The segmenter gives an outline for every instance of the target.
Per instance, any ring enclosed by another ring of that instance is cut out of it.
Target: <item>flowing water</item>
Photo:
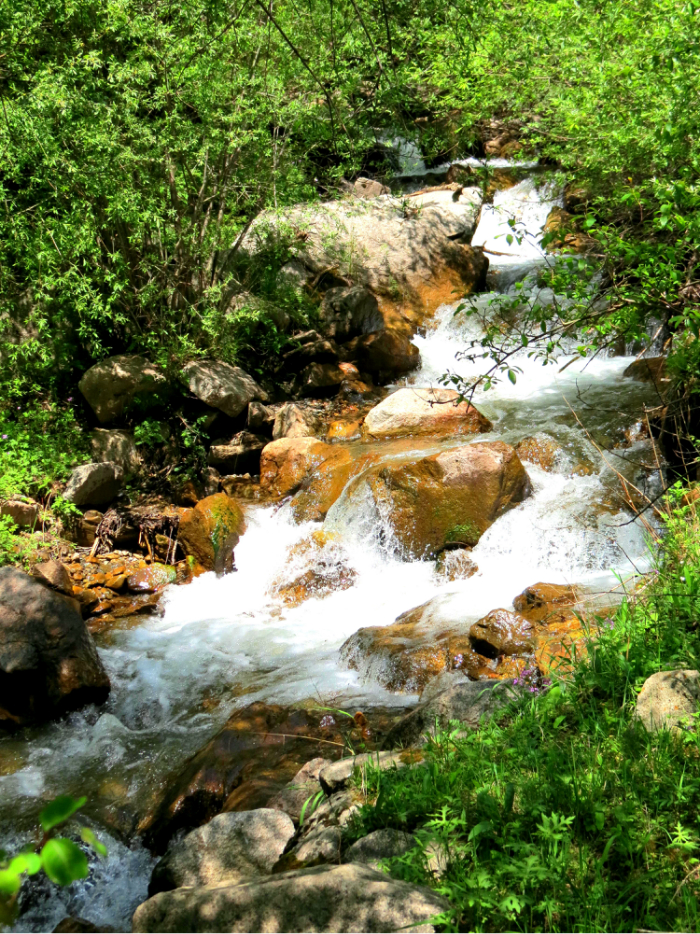
[[[16,930],[49,930],[68,912],[127,931],[132,910],[145,896],[152,858],[138,843],[123,843],[168,773],[207,741],[235,707],[257,700],[288,704],[316,699],[328,703],[405,705],[410,698],[384,691],[370,672],[348,670],[338,660],[341,644],[360,627],[389,625],[402,612],[437,597],[444,617],[478,618],[494,608],[508,605],[523,588],[538,581],[582,584],[591,594],[602,593],[646,566],[644,530],[620,504],[615,469],[651,490],[657,480],[645,441],[602,457],[596,447],[613,448],[653,395],[649,387],[621,376],[632,357],[611,357],[545,367],[522,354],[516,363],[523,370],[514,386],[507,379],[488,392],[477,392],[475,402],[494,424],[494,432],[477,439],[513,442],[542,433],[562,447],[552,473],[526,463],[535,490],[528,500],[495,522],[472,552],[480,571],[472,578],[451,583],[436,577],[431,561],[404,561],[392,550],[380,517],[367,501],[347,490],[330,511],[326,526],[336,532],[337,556],[355,571],[354,586],[291,608],[278,597],[276,585],[303,572],[309,557],[289,558],[291,548],[320,526],[313,523],[294,524],[287,508],[251,506],[247,530],[236,551],[237,573],[218,579],[210,573],[166,595],[163,614],[100,638],[99,649],[114,686],[106,707],[75,713],[64,721],[0,740],[0,820],[14,832],[4,840],[11,849],[27,839],[42,803],[61,792],[88,795],[87,818],[109,848],[109,858],[95,867],[89,879],[60,894],[38,885]],[[492,255],[491,287],[506,291],[547,260],[535,244],[556,195],[530,179],[496,196],[494,206],[485,207],[473,242],[506,256]],[[476,374],[479,364],[456,361],[455,355],[479,334],[474,325],[447,305],[436,314],[432,329],[414,340],[421,350],[422,369],[411,377],[412,385],[431,386],[447,369]],[[373,445],[383,457],[401,458],[466,442],[453,438]],[[504,247],[511,216],[526,239]],[[497,293],[478,297],[485,309]],[[355,441],[352,450],[367,451],[367,446]]]

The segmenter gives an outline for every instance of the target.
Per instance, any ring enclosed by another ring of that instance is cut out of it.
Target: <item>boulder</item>
[[[185,511],[180,519],[178,534],[178,539],[186,553],[193,556],[204,568],[221,573],[226,573],[234,569],[233,551],[245,529],[245,522],[242,510],[235,501],[224,493],[218,493],[202,499],[192,508]]]
[[[109,695],[110,683],[76,602],[51,590],[21,571],[7,567],[0,569],[0,726],[10,728],[47,720],[90,703],[103,703]]]
[[[513,680],[493,681],[460,681],[421,704],[399,721],[390,731],[386,739],[386,745],[408,745],[416,743],[427,733],[434,734],[436,722],[443,728],[453,721],[458,721],[465,730],[477,729],[483,718],[490,718],[495,712],[511,703],[516,696]]]
[[[275,419],[275,413],[260,401],[254,400],[249,403],[247,417],[247,428],[253,432],[267,430],[268,435],[271,429]]]
[[[124,473],[123,468],[112,462],[105,462],[84,465],[74,469],[69,479],[63,494],[64,498],[78,506],[90,505],[94,506],[105,505],[111,502],[122,489]]]
[[[552,439],[545,435],[538,435],[525,438],[515,445],[515,450],[521,460],[534,464],[549,473],[554,470],[563,452],[560,446]]]
[[[398,769],[417,764],[423,760],[423,754],[410,750],[395,753],[387,751],[367,753],[345,758],[331,764],[322,769],[319,774],[319,783],[327,795],[331,796],[343,789],[350,780],[356,769],[361,772],[368,767],[381,770]]]
[[[432,932],[431,919],[450,909],[447,900],[426,887],[416,886],[389,878],[385,874],[361,865],[352,863],[338,866],[323,866],[273,875],[255,882],[234,886],[184,888],[158,894],[140,906],[133,915],[132,930],[136,932],[175,932],[179,931],[220,932],[280,931],[289,932],[391,932],[408,929],[414,932]]]
[[[340,660],[350,668],[359,671],[363,681],[376,682],[392,692],[418,693],[430,682],[442,673],[457,670],[474,679],[492,675],[492,666],[489,659],[475,652],[469,634],[471,620],[443,619],[441,598],[434,599],[401,615],[390,625],[361,628],[351,635],[340,648]]]
[[[147,396],[165,388],[166,380],[160,369],[149,362],[145,357],[138,355],[121,355],[108,358],[88,369],[79,382],[79,389],[94,412],[99,422],[104,423],[118,418],[134,401],[137,397]]]
[[[623,376],[631,378],[639,381],[652,383],[659,387],[666,387],[670,381],[667,372],[665,357],[660,356],[656,357],[643,358],[636,360],[625,369]]]
[[[311,360],[321,363],[337,363],[339,356],[339,349],[335,341],[331,339],[320,339],[305,343],[285,353],[283,358],[287,368],[297,369],[303,366]]]
[[[309,278],[309,272],[300,261],[294,259],[289,261],[281,267],[277,275],[277,284],[294,290],[300,292],[306,284]]]
[[[177,571],[173,566],[155,563],[147,567],[141,568],[128,575],[125,582],[128,589],[136,593],[154,593],[160,591],[166,586],[176,582],[177,576]]]
[[[472,557],[469,548],[458,547],[446,549],[440,552],[436,558],[434,571],[435,577],[439,580],[453,581],[467,579],[471,577],[478,572],[478,566]]]
[[[344,342],[361,335],[379,331],[385,326],[375,297],[367,288],[360,286],[330,288],[325,292],[321,306],[320,313],[324,333],[340,342]]]
[[[346,850],[344,857],[344,863],[361,863],[377,870],[383,860],[403,855],[417,845],[418,841],[414,835],[392,828],[384,828],[373,832],[357,841]]]
[[[190,392],[204,403],[223,412],[230,417],[237,417],[252,400],[267,401],[267,395],[251,376],[240,368],[221,361],[211,360],[195,360],[183,367],[183,375]]]
[[[288,605],[295,606],[310,598],[320,599],[340,590],[345,590],[353,586],[358,573],[349,564],[344,550],[325,532],[319,530],[295,545],[290,551],[285,566],[270,588],[271,593],[281,599]]]
[[[420,366],[420,354],[418,348],[410,341],[410,335],[394,329],[383,329],[352,340],[346,346],[347,353],[351,359],[355,360],[360,369],[368,373],[378,382],[385,381],[397,376],[404,375]]]
[[[442,304],[453,301],[455,294],[464,295],[483,281],[489,263],[482,252],[452,241],[455,214],[439,205],[428,204],[418,209],[408,209],[403,199],[386,197],[378,200],[350,199],[302,205],[277,212],[264,211],[250,228],[240,248],[250,254],[266,248],[293,230],[296,235],[292,247],[305,268],[318,275],[330,269],[338,276],[370,289],[378,299],[384,320],[403,321],[409,334],[426,313],[430,313]]]
[[[370,467],[350,483],[347,495],[374,505],[377,524],[383,523],[392,536],[396,550],[411,559],[437,553],[447,545],[457,544],[473,546],[498,517],[524,500],[531,492],[530,481],[516,453],[510,445],[498,441],[467,444],[418,459],[385,463]]]
[[[172,844],[153,870],[149,887],[149,896],[183,886],[222,885],[233,885],[270,873],[296,830],[290,817],[279,810],[263,808],[250,811],[219,814],[206,824]]]
[[[335,393],[346,378],[344,371],[336,363],[322,363],[314,362],[304,369],[300,377],[300,388],[303,395],[310,396],[325,396]]]
[[[27,528],[34,529],[39,521],[41,513],[41,508],[39,504],[22,500],[8,500],[0,504],[0,516],[6,516],[10,517],[17,527],[21,529]]]
[[[498,609],[491,612],[470,627],[470,638],[475,651],[484,656],[494,658],[503,655],[520,655],[533,653],[535,645],[535,635],[531,623],[522,616],[505,609]]]
[[[313,438],[297,438],[281,438],[272,442],[263,449],[260,470],[260,484],[263,491],[281,497],[295,494],[293,509],[298,519],[321,520],[342,492],[353,469],[353,461],[348,451],[338,446],[330,445]]]
[[[339,863],[342,845],[342,829],[337,826],[325,826],[320,823],[310,828],[294,848],[292,854],[295,868],[317,865],[324,863]]]
[[[275,809],[285,812],[294,822],[299,823],[302,810],[306,802],[321,790],[319,779],[320,771],[331,764],[331,760],[320,757],[316,757],[305,764],[283,790],[269,800],[266,807]]]
[[[73,595],[73,584],[70,576],[65,566],[60,561],[53,559],[44,562],[38,563],[31,568],[31,574],[41,583],[61,593]]]
[[[111,462],[120,466],[125,473],[133,474],[141,467],[142,460],[135,443],[133,432],[125,430],[103,429],[98,428],[93,431],[91,438],[91,447],[94,460],[98,463]]]
[[[359,177],[354,183],[352,187],[356,197],[366,199],[370,199],[391,194],[391,189],[380,182],[376,180],[363,177]]]
[[[320,422],[315,413],[308,409],[294,403],[287,403],[280,408],[275,416],[272,434],[273,440],[278,440],[282,438],[304,438],[317,436],[320,430]]]
[[[479,413],[470,403],[461,400],[458,392],[448,389],[416,389],[407,387],[394,392],[372,409],[365,418],[364,429],[367,434],[376,438],[395,437],[411,434],[446,433],[474,433],[491,431],[493,426],[490,421]]]
[[[408,195],[408,202],[411,208],[429,209],[439,214],[446,234],[453,239],[459,239],[466,243],[470,241],[476,229],[483,201],[483,195],[481,189],[477,187],[466,188],[456,182],[419,191]]]
[[[246,431],[240,431],[227,443],[216,442],[211,446],[208,457],[208,463],[224,474],[243,473],[259,474],[260,465],[260,457],[262,450],[269,441],[265,438]]]
[[[534,623],[549,623],[570,619],[573,615],[573,607],[578,604],[580,597],[578,589],[569,585],[538,583],[527,588],[513,600],[513,606],[517,613]]]
[[[644,683],[637,699],[635,714],[636,719],[642,722],[649,732],[657,732],[666,728],[677,732],[697,730],[696,715],[700,709],[700,672],[693,670],[675,670],[658,672],[648,678]]]

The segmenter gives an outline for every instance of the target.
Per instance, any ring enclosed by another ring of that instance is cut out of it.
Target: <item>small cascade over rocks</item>
[[[245,509],[245,528],[234,523],[236,571],[219,577],[212,571],[164,594],[162,615],[127,621],[95,639],[112,688],[108,703],[1,740],[0,819],[18,835],[2,844],[11,849],[30,839],[41,804],[59,794],[87,795],[89,817],[110,851],[108,860],[74,888],[69,910],[97,923],[128,931],[133,910],[144,900],[152,861],[135,830],[187,797],[188,820],[167,824],[185,831],[204,819],[185,779],[207,749],[218,756],[213,810],[245,810],[267,802],[246,796],[252,784],[276,797],[308,759],[337,755],[327,708],[402,715],[434,677],[453,677],[482,695],[481,681],[520,676],[524,670],[549,671],[577,636],[567,606],[537,619],[512,602],[536,583],[570,587],[589,605],[614,603],[618,582],[646,568],[645,530],[630,516],[615,469],[649,492],[657,481],[649,439],[637,437],[632,458],[625,438],[655,386],[623,375],[634,357],[602,357],[545,367],[522,352],[515,358],[522,373],[456,406],[438,380],[448,371],[477,376],[484,361],[460,359],[459,352],[484,334],[479,315],[463,316],[452,298],[483,282],[484,254],[490,260],[486,288],[473,297],[483,318],[498,314],[498,298],[537,289],[536,270],[556,260],[537,245],[551,209],[561,204],[561,193],[532,176],[495,193],[492,204],[484,204],[470,246],[449,240],[444,217],[422,268],[446,273],[422,292],[417,280],[403,283],[416,300],[409,319],[392,318],[391,337],[405,359],[396,383],[360,426],[363,408],[346,434],[339,425],[323,440],[303,430],[281,434],[263,450],[262,491]],[[405,263],[419,220],[403,216],[398,200],[381,195],[382,208],[363,208],[376,226],[401,231],[402,240],[390,260]],[[317,729],[302,761],[275,762],[283,781],[256,757],[279,741],[273,735]],[[383,372],[394,345],[375,346],[361,323],[352,337],[345,317],[333,310],[339,333],[357,344],[371,374]],[[383,321],[402,303],[391,291],[390,269],[378,255],[362,286],[375,288]],[[66,912],[54,891],[20,919],[21,930],[50,930]],[[329,898],[347,882],[356,891],[381,887],[381,879],[339,866],[322,877]],[[413,740],[447,708],[431,698],[395,734]],[[180,910],[183,889],[159,897],[172,918],[187,924],[210,906],[209,896]],[[327,226],[352,232],[360,221],[330,209],[306,218],[310,230]],[[250,891],[262,906],[270,891],[283,907],[288,890],[274,874]],[[413,157],[403,189],[428,187],[425,164]],[[321,239],[300,246],[317,273],[328,265]],[[148,931],[153,904],[138,914],[136,929]],[[238,905],[241,892],[226,888],[226,904]],[[204,800],[209,773],[197,772]],[[314,875],[298,877],[311,892]],[[440,213],[426,203],[422,219]],[[235,769],[244,751],[244,778]],[[419,305],[421,333],[413,335]],[[399,406],[409,394],[417,405]]]

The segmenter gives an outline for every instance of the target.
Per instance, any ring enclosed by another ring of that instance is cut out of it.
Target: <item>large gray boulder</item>
[[[366,753],[338,760],[320,771],[319,778],[321,786],[328,795],[332,795],[343,789],[348,782],[356,769],[361,771],[369,766],[375,769],[383,770],[395,768],[401,768],[419,763],[422,759],[422,755],[410,750],[403,752],[389,752],[389,751]]]
[[[320,311],[324,333],[340,342],[346,341],[357,336],[381,330],[384,326],[384,321],[379,310],[377,299],[367,288],[360,286],[352,286],[328,289],[324,295]]]
[[[79,382],[79,389],[101,423],[109,422],[120,416],[136,397],[153,393],[165,387],[165,378],[161,371],[143,356],[137,355],[121,355],[108,358],[87,370]]]
[[[695,714],[700,710],[700,673],[696,670],[675,670],[658,672],[646,679],[637,699],[635,716],[651,732],[657,732],[663,729],[669,729],[677,732],[696,728]]]
[[[232,886],[183,888],[161,893],[139,906],[133,917],[132,930],[137,934],[141,932],[290,932],[394,932],[407,929],[413,932],[432,932],[431,920],[449,909],[449,902],[426,887],[415,886],[389,878],[384,874],[356,863],[330,867],[324,866],[273,875],[255,882]]]
[[[469,242],[475,232],[483,201],[483,192],[477,187],[464,188],[456,182],[452,184],[419,191],[408,196],[408,203],[412,206],[439,214],[448,236]]]
[[[347,849],[344,855],[344,862],[364,864],[372,868],[378,868],[383,860],[402,855],[415,847],[418,841],[414,835],[394,828],[382,828],[360,839]]]
[[[37,503],[20,500],[10,500],[0,503],[0,517],[8,516],[18,528],[28,528],[33,529],[39,521],[41,513],[41,507]]]
[[[51,590],[21,571],[7,567],[0,569],[0,727],[11,728],[47,720],[90,703],[102,703],[108,696],[110,683],[76,602]]]
[[[285,812],[297,823],[300,819],[302,810],[307,802],[321,791],[319,780],[320,771],[331,764],[331,760],[320,757],[316,757],[305,764],[285,787],[267,803],[267,807],[278,809]],[[309,803],[307,807],[309,815],[314,812]]]
[[[102,429],[98,428],[93,431],[91,438],[91,447],[93,458],[96,463],[112,462],[121,467],[125,473],[133,474],[140,468],[142,460],[134,440],[134,435],[132,431],[115,429]]]
[[[183,372],[186,383],[192,394],[206,404],[223,412],[230,417],[237,417],[252,400],[267,401],[267,395],[251,376],[240,368],[221,361],[211,360],[195,360],[185,366]]]
[[[477,729],[483,720],[488,720],[495,712],[511,703],[518,696],[511,679],[500,681],[459,681],[435,696],[431,696],[400,720],[389,732],[386,739],[386,745],[410,745],[418,742],[428,734],[435,734],[436,723],[441,727],[447,727],[451,721],[459,721],[465,730]]]
[[[263,808],[251,811],[223,813],[171,845],[154,869],[149,887],[149,895],[183,886],[233,885],[270,873],[296,830],[291,818],[280,810]]]
[[[112,462],[88,464],[75,468],[69,479],[64,492],[64,498],[78,506],[88,505],[97,506],[108,504],[116,497],[122,488],[124,473],[123,468]]]

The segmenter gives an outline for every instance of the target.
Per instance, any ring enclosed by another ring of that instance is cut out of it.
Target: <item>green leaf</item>
[[[41,868],[41,861],[38,855],[33,852],[19,853],[9,864],[8,871],[21,874],[26,872],[29,875],[35,875]]]
[[[76,844],[66,838],[58,838],[47,841],[41,852],[42,864],[46,873],[50,880],[59,885],[67,885],[78,879],[85,878],[88,874],[88,864],[86,856]]]
[[[98,839],[92,830],[86,827],[81,827],[81,837],[83,841],[89,845],[96,851],[98,855],[103,857],[107,855],[107,847],[102,843]]]
[[[39,817],[42,829],[46,832],[64,822],[86,803],[87,799],[86,797],[75,799],[68,795],[64,795],[58,797],[43,809]]]
[[[508,377],[510,381],[512,384],[516,384],[517,378],[517,376],[514,370],[510,369],[508,371]]]
[[[21,887],[21,878],[19,874],[8,869],[0,871],[0,895],[9,896],[13,895]]]

